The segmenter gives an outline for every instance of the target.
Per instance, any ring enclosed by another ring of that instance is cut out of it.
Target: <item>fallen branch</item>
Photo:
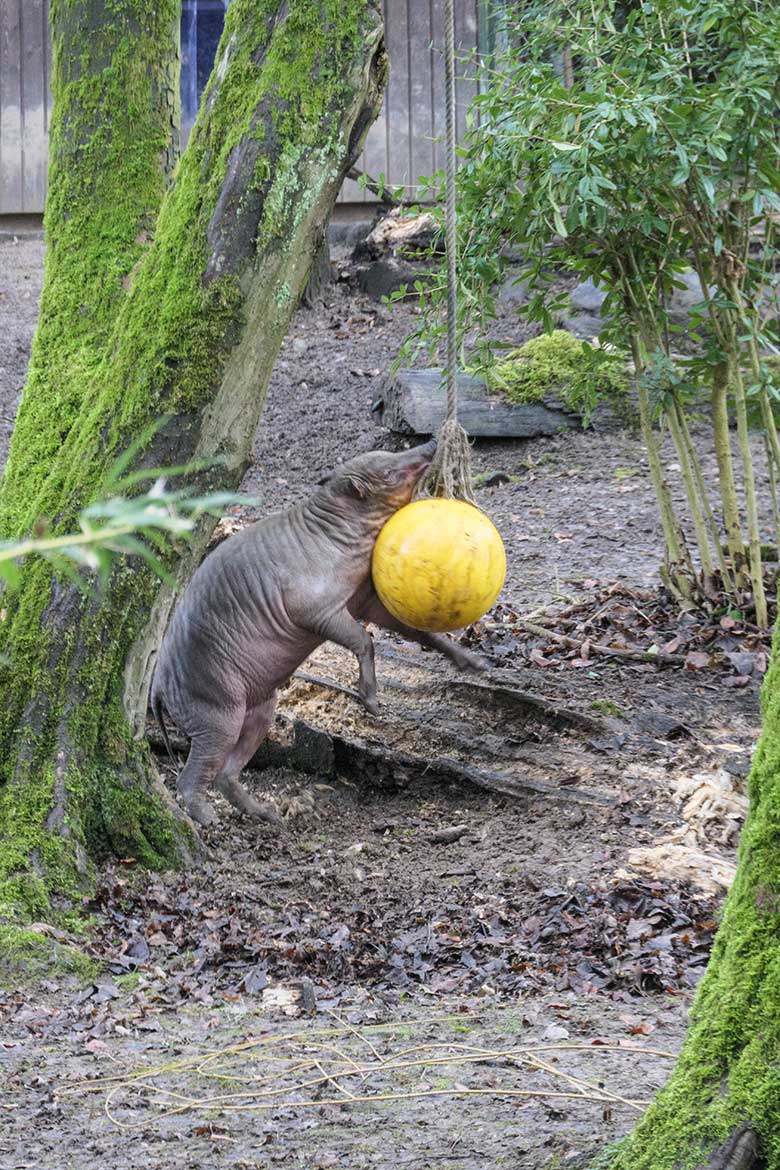
[[[629,661],[647,662],[665,665],[685,665],[686,659],[680,655],[657,653],[619,648],[591,642],[587,639],[579,640],[554,632],[525,619],[520,618],[515,622],[518,626],[537,636],[546,638],[566,647],[581,652],[587,643],[588,652],[604,656],[612,656]]]

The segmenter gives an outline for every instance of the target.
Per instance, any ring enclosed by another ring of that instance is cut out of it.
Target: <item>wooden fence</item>
[[[0,213],[42,211],[45,193],[48,138],[50,55],[47,0],[0,0]]]
[[[412,188],[420,176],[429,175],[443,165],[441,150],[444,128],[443,0],[384,0],[387,51],[390,59],[390,75],[382,111],[369,132],[363,154],[356,167],[375,178],[383,173],[389,185],[401,184]],[[480,16],[486,6],[481,0],[455,0],[455,42],[460,57],[468,58],[481,47]],[[458,82],[456,91],[458,136],[462,137],[466,124],[466,110],[477,90],[473,66],[461,61],[458,66]],[[339,197],[340,202],[372,201],[375,197],[347,179]]]
[[[412,187],[420,176],[430,174],[441,165],[440,142],[443,130],[442,0],[384,0],[387,46],[391,64],[390,77],[382,113],[370,131],[358,168],[376,178],[383,173],[388,184]],[[45,196],[50,96],[49,90],[51,55],[48,27],[48,0],[0,0],[0,214],[42,212]],[[464,59],[483,46],[490,0],[455,0],[456,44]],[[457,97],[459,135],[464,132],[467,107],[476,90],[472,67],[460,63]],[[339,197],[340,203],[373,202],[375,197],[348,179]],[[185,52],[183,94],[191,102],[193,58]]]

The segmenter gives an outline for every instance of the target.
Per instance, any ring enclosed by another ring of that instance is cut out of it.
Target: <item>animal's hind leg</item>
[[[198,732],[192,737],[187,762],[177,778],[177,789],[184,807],[195,822],[206,828],[215,822],[216,815],[208,797],[208,790],[215,777],[220,773],[240,737],[240,712],[233,727],[223,725],[220,729],[206,728]]]
[[[215,780],[216,786],[231,804],[242,812],[254,818],[279,824],[281,820],[278,810],[271,802],[262,803],[253,798],[238,780],[239,774],[255,753],[272,723],[277,701],[277,693],[273,692],[272,696],[263,703],[247,710],[245,718],[238,741],[228,756]]]

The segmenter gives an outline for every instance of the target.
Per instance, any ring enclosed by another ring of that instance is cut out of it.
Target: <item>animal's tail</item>
[[[151,698],[151,709],[161,731],[167,752],[174,767],[179,767],[179,763],[174,755],[163,718],[164,703],[161,694],[153,688]]]

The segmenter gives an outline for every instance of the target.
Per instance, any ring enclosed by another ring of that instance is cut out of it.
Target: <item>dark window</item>
[[[183,0],[181,23],[181,93],[182,115],[182,141],[186,140],[196,117],[200,98],[211,73],[224,23],[225,13],[229,0]]]

